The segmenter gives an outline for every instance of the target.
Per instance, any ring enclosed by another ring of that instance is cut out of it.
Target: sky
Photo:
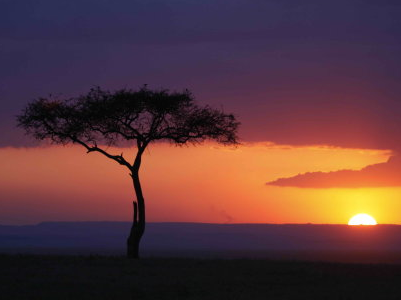
[[[234,113],[242,124],[240,129],[241,145],[234,150],[209,143],[195,147],[176,148],[166,144],[150,145],[141,173],[147,205],[148,220],[231,223],[346,223],[355,213],[369,213],[380,223],[401,224],[401,217],[396,213],[401,207],[401,162],[397,155],[401,147],[401,70],[401,3],[397,1],[316,1],[217,0],[125,1],[98,0],[38,1],[0,0],[0,224],[27,224],[43,221],[72,220],[130,220],[133,189],[125,170],[95,154],[88,155],[77,146],[64,148],[40,144],[25,136],[22,130],[17,128],[15,118],[29,101],[51,94],[61,98],[77,96],[96,86],[112,90],[124,87],[135,88],[147,83],[150,88],[190,89],[199,102]]]

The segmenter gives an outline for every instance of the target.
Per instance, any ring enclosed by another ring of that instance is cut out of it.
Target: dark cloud
[[[401,117],[401,85],[401,40],[399,34],[401,27],[401,5],[400,1],[358,0],[320,1],[204,0],[143,1],[134,0],[36,0],[0,0],[0,116],[0,147],[31,144],[15,126],[15,116],[26,103],[36,97],[60,93],[66,96],[78,95],[96,84],[106,88],[134,87],[147,83],[151,87],[190,88],[200,100],[236,113],[242,121],[241,137],[248,141],[271,141],[276,143],[297,145],[320,144],[361,148],[401,149]]]
[[[219,0],[192,1],[184,0],[165,1],[161,0],[114,0],[61,0],[57,1],[47,0],[3,0],[1,3],[0,38],[22,40],[49,40],[97,42],[109,42],[122,41],[130,43],[163,43],[194,42],[260,39],[273,41],[286,39],[303,40],[307,38],[329,40],[370,41],[373,37],[383,39],[398,36],[397,25],[393,23],[397,17],[400,4],[395,1],[327,1],[323,3],[317,0],[304,3],[297,1],[261,1],[235,0],[231,1]]]
[[[350,188],[373,187],[388,187],[401,186],[401,158],[392,156],[387,162],[371,165],[359,170],[342,170],[331,172],[312,172],[301,174],[287,178],[280,178],[274,181],[267,183],[267,185],[272,185],[286,187],[313,188]]]

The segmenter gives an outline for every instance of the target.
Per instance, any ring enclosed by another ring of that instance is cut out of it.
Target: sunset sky
[[[234,113],[242,124],[240,129],[241,145],[235,148],[208,143],[194,147],[175,147],[168,144],[152,144],[145,155],[141,173],[149,221],[209,222],[224,223],[346,223],[354,214],[369,213],[380,223],[401,224],[401,138],[401,5],[398,0],[281,1],[249,0],[219,1],[165,0],[133,1],[90,0],[78,1],[25,1],[5,0],[0,5],[0,224],[29,224],[43,221],[110,220],[131,220],[134,194],[131,181],[126,170],[96,153],[87,154],[80,146],[59,147],[36,143],[16,127],[15,117],[30,100],[51,94],[64,98],[79,95],[98,85],[105,89],[135,88],[147,83],[150,88],[190,89],[199,102]],[[133,149],[109,149],[129,156]]]

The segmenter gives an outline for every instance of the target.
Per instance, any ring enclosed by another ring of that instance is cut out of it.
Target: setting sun
[[[349,220],[348,225],[377,225],[377,223],[375,219],[371,216],[367,214],[362,213],[354,216]]]

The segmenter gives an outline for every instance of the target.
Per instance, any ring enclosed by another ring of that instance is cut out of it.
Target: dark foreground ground
[[[237,258],[260,259],[299,260],[306,261],[324,261],[348,263],[378,263],[401,264],[401,225],[358,226],[338,225],[294,224],[215,224],[193,223],[148,223],[145,236],[141,242],[141,252],[148,257],[173,257],[207,259],[232,259]],[[0,253],[16,254],[65,255],[112,255],[116,256],[125,254],[126,239],[132,224],[128,222],[46,222],[35,225],[13,226],[0,226]]]
[[[0,255],[0,299],[155,299],[333,299],[401,299],[401,265],[386,265],[346,264],[236,259],[232,260],[148,258],[137,261],[126,259],[122,257],[81,256]]]

